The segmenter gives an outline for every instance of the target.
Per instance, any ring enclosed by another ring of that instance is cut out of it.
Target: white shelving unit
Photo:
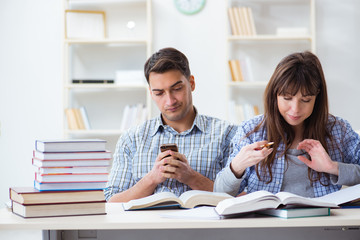
[[[116,83],[116,76],[116,71],[143,71],[143,65],[152,52],[152,19],[151,0],[64,0],[64,31],[63,46],[64,58],[63,63],[64,95],[64,138],[85,138],[94,137],[106,139],[108,143],[107,149],[114,151],[116,142],[121,132],[120,128],[124,109],[126,105],[142,104],[147,107],[148,119],[151,115],[151,100],[145,77],[143,83]],[[74,24],[74,22],[67,22],[66,15],[68,10],[78,10],[91,12],[100,11],[105,13],[104,25],[105,29],[104,37],[84,38],[67,38],[66,29],[67,24]],[[82,130],[69,130],[65,113],[65,109],[82,107],[86,109],[92,129]],[[72,79],[105,79],[114,80],[115,83],[97,84],[93,83],[87,84],[72,83]]]
[[[230,68],[228,68],[226,79],[227,85],[227,97],[229,105],[228,110],[228,119],[236,123],[240,123],[243,119],[239,119],[238,110],[234,109],[234,106],[251,105],[255,105],[259,107],[260,113],[263,113],[263,93],[268,82],[276,66],[281,59],[291,53],[295,52],[308,50],[315,53],[316,48],[315,27],[315,0],[228,0],[227,9],[237,7],[251,7],[256,33],[250,36],[238,35],[234,35],[232,31],[229,16],[227,11],[228,32],[227,41],[227,61],[231,59],[239,59],[242,61],[247,62],[245,71],[248,78],[243,81],[235,82],[231,80],[231,75]],[[277,28],[296,29],[306,29],[308,32],[301,34],[277,34]],[[242,64],[242,71],[244,69]]]

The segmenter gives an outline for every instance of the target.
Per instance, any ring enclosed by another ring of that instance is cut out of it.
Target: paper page
[[[150,206],[151,205],[152,206],[161,202],[164,202],[161,200],[166,199],[168,203],[171,200],[175,200],[179,201],[179,200],[174,193],[168,192],[160,192],[162,193],[158,193],[139,199],[135,199],[130,201],[126,203],[124,203],[124,207],[126,211],[127,210],[134,206],[135,206],[138,208],[145,208]]]
[[[315,206],[333,207],[337,207],[337,205],[330,202],[314,198],[308,198],[304,197],[294,194],[287,192],[280,192],[276,194],[281,201],[284,205],[290,205],[288,204],[296,205]]]
[[[336,192],[334,192],[324,196],[316,198],[317,200],[321,201],[330,202],[334,203],[338,205],[346,203],[360,198],[360,184],[353,186],[344,188]]]

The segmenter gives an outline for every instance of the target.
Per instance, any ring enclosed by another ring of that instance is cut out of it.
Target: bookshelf
[[[143,105],[147,112],[142,116],[147,120],[151,115],[151,100],[146,81],[143,75],[143,65],[152,52],[152,19],[151,0],[63,0],[64,27],[63,44],[63,80],[64,138],[102,138],[108,142],[107,148],[113,152],[118,138],[122,132],[121,127],[124,111],[127,105]],[[67,109],[76,109],[84,107],[91,127],[70,129],[67,114]],[[107,80],[103,83],[74,83],[73,80],[99,81]]]
[[[263,93],[270,78],[276,66],[281,59],[291,53],[295,52],[308,50],[315,53],[316,49],[315,26],[315,0],[228,0],[226,9],[227,13],[228,32],[226,40],[227,46],[226,61],[232,60],[239,61],[240,69],[244,79],[235,81],[234,74],[237,72],[227,64],[226,84],[228,108],[228,120],[238,124],[242,121],[254,114],[249,106],[257,106],[260,113],[263,113]],[[243,25],[247,23],[247,28]]]

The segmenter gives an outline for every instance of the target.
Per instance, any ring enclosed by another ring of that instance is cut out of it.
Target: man
[[[151,56],[145,64],[144,69],[151,96],[161,113],[158,117],[147,121],[141,125],[130,129],[119,137],[113,160],[113,165],[105,193],[106,200],[113,202],[126,202],[130,200],[145,197],[157,192],[171,191],[178,195],[190,189],[213,191],[213,182],[217,173],[223,168],[232,149],[230,142],[236,131],[236,127],[218,119],[198,114],[192,102],[192,92],[195,88],[194,76],[190,72],[188,60],[184,54],[174,48],[164,48]],[[176,143],[180,152],[170,151],[160,152],[159,146],[166,143]]]

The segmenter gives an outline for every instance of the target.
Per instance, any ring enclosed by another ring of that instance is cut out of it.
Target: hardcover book
[[[238,197],[229,199],[219,202],[215,209],[218,214],[224,216],[228,216],[243,213],[269,209],[274,209],[278,208],[282,206],[315,207],[321,207],[336,208],[339,206],[332,202],[324,201],[314,198],[308,198],[297,195],[287,192],[280,192],[276,194],[271,193],[266,191],[257,191]]]
[[[108,173],[108,167],[106,166],[82,166],[76,167],[68,166],[66,167],[39,167],[36,172],[40,173],[41,174],[49,174],[68,173],[85,173],[89,174],[94,173]]]
[[[73,166],[71,167],[80,166],[109,166],[110,164],[110,159],[94,159],[66,160],[42,160],[35,158],[32,159],[32,164],[37,167],[64,167]]]
[[[42,183],[35,180],[34,183],[34,187],[39,190],[42,191],[60,191],[81,190],[103,190],[106,186],[107,181],[99,182],[69,182],[65,183],[61,182],[57,183]]]
[[[77,159],[110,159],[111,157],[111,153],[110,151],[106,151],[94,152],[93,151],[89,152],[43,152],[33,150],[33,157],[34,157],[41,160],[56,160]]]
[[[106,214],[105,204],[105,200],[103,201],[97,202],[75,203],[53,204],[26,205],[18,203],[14,201],[12,203],[12,211],[16,214],[25,218],[44,217],[68,216],[87,215],[93,215]]]
[[[193,208],[200,205],[215,206],[222,200],[229,198],[234,198],[230,195],[225,193],[202,191],[198,190],[191,190],[181,194],[178,198],[174,193],[168,192],[163,192],[154,194],[144,198],[132,200],[124,204],[124,209],[127,210],[148,209],[151,208],[166,208],[170,207],[187,208]]]
[[[108,179],[108,174],[106,173],[96,173],[92,174],[84,173],[75,173],[77,174],[70,173],[66,173],[46,174],[41,174],[37,172],[35,174],[35,179],[36,181],[44,183],[49,182],[49,183],[54,182],[94,182],[107,181]]]
[[[44,152],[78,152],[95,151],[93,152],[100,151],[106,151],[105,144],[106,146],[106,142],[105,140],[97,139],[68,139],[64,140],[36,140],[35,144],[35,148],[37,151]]]
[[[304,208],[290,208],[276,209],[272,209],[264,210],[257,213],[261,214],[273,216],[274,216],[287,219],[292,218],[313,217],[326,216],[330,216],[330,208],[324,207],[305,208],[307,207]]]
[[[11,187],[9,190],[9,194],[10,200],[23,204],[27,205],[32,204],[38,204],[61,203],[69,203],[82,202],[97,201],[101,201],[105,200],[103,190],[74,191],[51,191],[43,192],[45,191],[40,191],[32,187]]]

